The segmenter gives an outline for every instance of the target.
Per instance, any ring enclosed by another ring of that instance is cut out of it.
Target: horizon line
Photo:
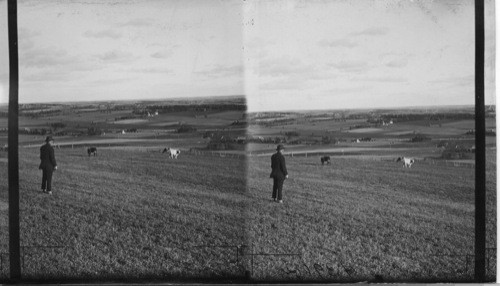
[[[270,112],[319,112],[323,111],[344,110],[377,110],[390,109],[388,110],[397,109],[419,109],[434,108],[432,109],[439,108],[454,108],[465,107],[470,108],[475,107],[475,104],[444,104],[440,105],[439,103],[435,105],[420,105],[398,106],[364,107],[357,107],[335,108],[329,108],[307,109],[293,109],[271,110],[266,110],[246,111],[249,113],[256,113],[263,112],[261,113]],[[485,104],[486,107],[491,106],[496,106],[496,104]]]
[[[186,100],[206,99],[229,98],[242,98],[246,99],[246,95],[240,94],[242,95],[219,95],[197,96],[176,97],[166,98],[143,98],[121,99],[111,99],[107,100],[103,99],[93,100],[64,100],[54,101],[32,102],[34,101],[28,102],[19,102],[18,105],[25,104],[59,104],[82,103],[91,103],[114,102],[130,102],[149,101],[153,102],[154,101],[163,101]],[[8,105],[10,103],[0,103],[0,106]]]

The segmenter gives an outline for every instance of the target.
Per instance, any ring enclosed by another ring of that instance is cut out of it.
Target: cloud
[[[150,73],[167,74],[173,74],[173,70],[167,68],[155,67],[151,67],[149,68],[138,68],[132,69],[133,72],[144,73]]]
[[[88,81],[92,83],[101,85],[112,84],[126,83],[131,81],[135,79],[136,78],[128,77],[122,77],[118,78],[104,78]]]
[[[259,64],[258,71],[260,75],[270,76],[274,77],[279,76],[295,74],[303,74],[305,73],[310,74],[316,71],[312,65],[304,64],[300,59],[284,56],[283,57],[270,59],[263,61]]]
[[[370,28],[363,30],[359,32],[352,33],[349,35],[356,36],[379,36],[388,34],[389,30],[390,29],[386,28],[381,27],[379,28]]]
[[[317,65],[306,63],[301,59],[288,56],[281,56],[281,57],[269,59],[262,61],[258,67],[254,72],[260,77],[259,86],[261,90],[296,90],[313,89],[322,85],[325,81],[329,81],[337,77],[329,71],[318,67]]]
[[[0,73],[0,88],[3,84],[4,87],[7,87],[9,84],[9,73],[5,72],[1,72],[3,73]]]
[[[116,32],[112,30],[108,29],[109,30],[96,31],[98,32],[91,31],[87,31],[82,35],[89,38],[108,38],[117,39],[122,37],[121,33]]]
[[[20,65],[26,67],[36,67],[40,68],[58,66],[71,64],[78,60],[76,56],[69,55],[67,51],[53,47],[48,48],[30,48],[29,50],[21,52],[19,57],[20,61]]]
[[[365,92],[371,88],[371,86],[361,85],[361,86],[341,87],[330,88],[324,92],[324,96],[326,96],[330,97],[334,94],[339,94],[354,93]]]
[[[470,86],[474,84],[475,80],[475,79],[474,75],[470,75],[468,76],[461,76],[449,77],[430,81],[430,83],[435,84],[442,84],[450,86]]]
[[[159,59],[163,59],[168,58],[173,54],[173,51],[171,50],[163,50],[165,51],[161,51],[151,54],[151,57]]]
[[[18,36],[20,39],[23,38],[31,38],[42,35],[40,31],[34,31],[30,29],[26,28],[20,27],[18,31]]]
[[[390,61],[385,64],[386,66],[396,68],[400,67],[404,67],[407,66],[408,62],[408,60],[403,58],[399,59],[395,59]]]
[[[277,44],[275,39],[268,39],[258,36],[260,37],[254,37],[249,40],[246,42],[245,43],[245,49],[251,50],[256,49],[261,49],[268,48]]]
[[[129,61],[133,59],[133,54],[126,52],[118,50],[112,50],[100,55],[96,55],[97,58],[103,61],[110,62],[124,62]]]
[[[385,53],[380,55],[379,57],[382,61],[383,65],[393,68],[398,68],[407,66],[408,64],[409,59],[415,56],[415,55],[411,53],[401,52],[391,52],[389,53]]]
[[[20,77],[20,81],[23,82],[29,83],[50,82],[56,82],[67,81],[71,79],[70,73],[66,72],[66,70],[56,69],[45,69],[42,71],[40,71],[29,73]]]
[[[35,31],[20,27],[22,28],[19,28],[18,38],[19,48],[19,53],[20,55],[35,48],[36,48],[35,40],[37,39],[34,39],[42,34],[38,31]]]
[[[408,79],[401,77],[382,76],[378,76],[380,77],[361,77],[356,80],[374,82],[378,82],[389,83],[387,82],[399,83],[408,82]]]
[[[304,86],[303,82],[299,81],[287,80],[277,80],[279,81],[275,81],[264,83],[259,85],[259,88],[262,90],[299,90],[304,88]]]
[[[196,74],[201,75],[212,78],[231,77],[243,77],[243,66],[239,65],[229,66],[216,65],[212,67],[212,68],[196,72]]]
[[[367,71],[369,68],[367,62],[361,61],[341,61],[337,63],[330,63],[326,65],[334,68],[342,72],[360,72]]]
[[[137,18],[121,24],[121,26],[128,26],[139,27],[143,27],[152,26],[153,24],[153,19],[147,18]]]
[[[320,46],[327,47],[335,47],[348,48],[352,48],[358,46],[358,44],[353,42],[351,41],[353,40],[345,39],[339,39],[330,41],[326,40],[323,40],[318,43]]]

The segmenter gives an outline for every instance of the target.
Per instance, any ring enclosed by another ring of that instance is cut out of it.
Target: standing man
[[[272,198],[274,201],[278,200],[279,203],[283,203],[282,198],[282,191],[284,180],[288,177],[288,173],[286,167],[285,159],[283,155],[284,146],[280,143],[277,147],[277,152],[271,156],[271,165],[272,171],[269,178],[273,178],[273,187]]]
[[[53,139],[52,136],[46,136],[46,144],[42,145],[40,149],[40,156],[41,162],[39,168],[43,171],[42,180],[42,184],[41,188],[44,193],[52,194],[51,190],[52,178],[53,171],[57,170],[57,165],[54,154],[54,148],[52,147],[53,143]]]

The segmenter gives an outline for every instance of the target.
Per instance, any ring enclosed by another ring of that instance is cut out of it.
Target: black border
[[[8,124],[8,168],[9,196],[9,242],[10,278],[15,281],[20,280],[21,276],[20,249],[20,227],[19,204],[19,190],[18,133],[18,102],[19,80],[18,49],[17,7],[17,0],[8,0],[8,26],[9,48],[9,101]]]
[[[475,269],[474,278],[475,282],[485,282],[486,272],[485,266],[486,238],[486,203],[485,148],[485,119],[484,82],[484,56],[485,52],[484,13],[484,0],[475,0],[475,94],[475,143],[476,145],[475,184]]]

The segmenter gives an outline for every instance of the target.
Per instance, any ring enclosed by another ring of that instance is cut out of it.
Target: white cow
[[[395,161],[398,162],[402,161],[403,163],[403,167],[406,168],[406,167],[411,168],[412,164],[416,161],[412,158],[398,157],[399,158]]]
[[[179,149],[165,148],[162,153],[166,153],[165,152],[169,153],[169,158],[173,158],[177,159],[178,155],[180,154],[180,150]]]

